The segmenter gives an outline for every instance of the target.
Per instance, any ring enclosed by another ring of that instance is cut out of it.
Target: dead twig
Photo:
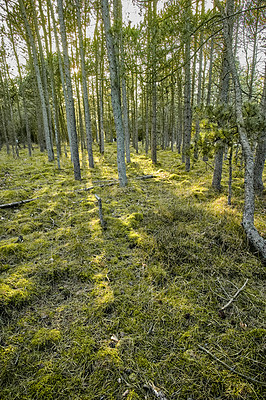
[[[237,290],[237,291],[234,296],[230,299],[228,303],[219,310],[222,311],[223,311],[231,305],[231,304],[236,298],[239,294],[245,287],[248,281],[248,279],[247,279],[241,288]]]
[[[81,189],[73,190],[76,192],[80,193],[84,191],[89,191],[94,189],[95,188],[105,187],[117,185],[119,184],[119,181],[117,180],[110,180],[105,182],[109,182],[111,183],[107,183],[97,184],[97,182],[104,182],[102,181],[96,181],[92,183],[96,183],[96,185]],[[152,175],[144,175],[142,176],[137,176],[136,179],[142,180],[154,178],[156,176]]]
[[[26,203],[31,202],[38,199],[38,197],[36,198],[24,200],[19,201],[5,204],[0,205],[0,207],[1,209],[6,208],[10,208],[22,205]]]
[[[156,177],[153,175],[145,175],[141,176],[137,176],[136,179],[145,180],[146,179],[150,179]]]
[[[166,398],[164,393],[151,382],[148,382],[150,383],[144,385],[144,388],[147,389],[151,390],[156,397],[157,398],[160,400],[167,400],[167,398]]]
[[[91,186],[86,188],[74,190],[74,192],[76,192],[80,193],[84,191],[88,191],[92,190],[96,188],[111,186],[116,185],[120,182],[116,181],[111,183],[106,184],[102,184],[94,186]]]
[[[222,365],[227,369],[241,377],[253,383],[260,384],[258,385],[266,386],[266,383],[264,382],[259,381],[254,378],[251,377],[244,374],[243,374],[235,369],[235,367],[231,367],[227,364],[214,355],[214,354],[204,347],[200,345],[198,345],[199,349],[203,350],[205,352],[215,360]]]

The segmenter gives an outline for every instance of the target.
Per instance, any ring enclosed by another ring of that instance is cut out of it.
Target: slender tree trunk
[[[80,0],[76,0],[76,8],[78,28],[79,46],[79,50],[81,63],[82,81],[83,103],[84,104],[85,120],[86,133],[87,147],[89,163],[89,168],[94,168],[94,164],[92,146],[92,138],[91,119],[89,103],[87,85],[87,80],[85,64],[85,59],[83,42],[83,38],[81,24],[80,4]]]
[[[109,11],[108,0],[101,0],[102,18],[103,18],[105,33],[110,75],[111,83],[111,95],[113,112],[116,130],[117,138],[117,158],[118,174],[120,186],[126,186],[127,182],[126,171],[125,155],[124,136],[124,131],[123,126],[121,104],[119,82],[118,76],[118,72],[114,48],[114,43],[113,36],[111,30],[110,18]]]
[[[200,36],[200,40],[199,44],[200,48],[199,55],[198,79],[197,101],[197,106],[199,112],[199,110],[201,105],[202,97],[202,73],[203,53],[203,31],[201,31]],[[196,161],[198,158],[198,143],[200,135],[200,124],[199,115],[197,115],[196,118],[196,122],[194,142],[194,157]],[[201,13],[203,17],[205,12],[205,7],[204,0],[202,2],[202,8]]]
[[[256,193],[260,194],[263,192],[264,188],[262,176],[266,158],[266,62],[265,64],[264,87],[261,102],[261,112],[264,123],[264,128],[262,132],[259,137],[256,149],[255,159],[254,172],[254,188]]]
[[[186,4],[187,8],[185,12],[186,25],[185,48],[185,57],[184,61],[185,65],[185,74],[184,97],[184,135],[183,152],[185,160],[185,168],[187,172],[190,171],[190,154],[191,134],[192,120],[191,97],[191,76],[190,49],[191,41],[190,26],[191,20],[190,22],[191,14],[191,1],[187,0]]]
[[[75,180],[81,180],[80,165],[79,159],[78,142],[76,128],[76,123],[74,103],[72,84],[70,70],[70,66],[65,26],[63,10],[63,4],[62,0],[57,0],[58,10],[58,15],[59,19],[61,36],[64,60],[65,78],[67,93],[67,102],[66,106],[68,109],[69,121],[67,121],[70,126],[71,139],[72,159],[73,164],[74,168],[74,176]]]
[[[153,3],[152,12],[152,22],[151,20],[152,28],[152,35],[151,52],[152,74],[152,81],[151,85],[152,95],[152,115],[151,136],[151,157],[153,164],[157,164],[157,91],[156,82],[157,78],[156,67],[156,54],[157,30],[156,26],[157,12],[157,0],[153,0],[152,5]]]
[[[33,36],[32,31],[29,24],[23,0],[19,0],[20,8],[25,26],[27,34],[29,40],[32,53],[35,73],[40,98],[42,111],[44,131],[46,146],[49,161],[54,161],[54,156],[51,138],[50,135],[49,123],[48,118],[46,104],[44,91],[39,67],[37,51],[35,43]]]
[[[255,21],[253,47],[252,58],[250,79],[249,86],[249,100],[251,100],[253,95],[253,87],[255,75],[255,69],[257,61],[257,46],[258,32],[259,12],[255,10],[256,17],[255,15],[256,20]]]
[[[242,108],[242,90],[235,62],[232,46],[232,31],[231,33],[232,25],[231,21],[234,7],[234,0],[227,0],[226,6],[226,10],[224,11],[223,7],[219,1],[215,0],[218,8],[223,17],[223,33],[225,45],[226,45],[227,57],[235,89],[235,100],[236,116],[239,135],[245,160],[245,200],[242,224],[250,244],[261,257],[264,263],[266,263],[266,242],[258,232],[254,225],[255,198],[254,185],[254,163],[253,152],[249,142],[245,126]]]
[[[59,44],[59,40],[58,35],[56,23],[53,6],[52,7],[51,0],[47,0],[47,9],[48,13],[51,12],[54,34],[56,47],[56,51],[58,56],[59,69],[62,86],[64,97],[66,111],[66,121],[70,121],[71,117],[69,114],[69,107],[66,106],[68,103],[68,96],[66,88],[64,73],[61,55]],[[71,157],[73,159],[72,155],[71,136],[71,124],[67,122],[67,129],[69,144],[70,145]],[[64,113],[61,113],[61,117],[64,117]],[[59,97],[60,95],[60,90],[59,92]],[[62,123],[63,122],[62,118],[61,119]],[[63,126],[62,124],[60,125]]]
[[[42,0],[38,0],[43,32],[44,32],[44,39],[47,58],[48,74],[50,82],[52,101],[52,108],[51,125],[52,123],[52,118],[54,121],[54,130],[56,143],[57,159],[57,165],[59,170],[61,168],[60,163],[61,148],[59,131],[59,127],[57,111],[57,103],[55,86],[54,73],[52,54],[52,44],[51,31],[50,20],[49,9],[47,13],[48,25],[48,35],[47,33],[45,16],[44,15],[42,5]],[[47,100],[49,101],[48,89],[47,91]],[[50,47],[49,49],[48,38],[50,43]],[[48,102],[48,108],[50,108]]]
[[[5,141],[7,154],[9,155],[10,153],[9,140],[7,131],[6,126],[6,120],[4,110],[2,104],[1,107],[1,118],[3,133]]]
[[[103,104],[103,72],[104,68],[103,35],[103,24],[101,24],[101,29],[98,28],[99,18],[99,14],[97,11],[97,18],[94,36],[95,44],[95,56],[96,68],[95,66],[96,72],[96,94],[97,108],[98,130],[98,138],[99,150],[101,154],[104,154],[104,132],[103,115],[104,111]],[[100,41],[99,34],[99,30],[101,33],[101,39]]]
[[[29,155],[31,158],[32,152],[31,135],[29,126],[28,113],[24,91],[24,87],[21,70],[18,54],[16,49],[14,36],[12,26],[8,18],[7,22],[9,29],[10,33],[10,37],[14,54],[15,56],[18,71],[21,84],[21,88],[20,92],[22,96],[23,107],[25,122],[26,132],[27,144]],[[8,0],[5,0],[7,12],[9,16]]]
[[[209,105],[210,105],[211,101],[211,97],[212,79],[213,67],[214,49],[214,39],[212,36],[211,43],[210,54],[209,67],[208,82],[207,97],[206,104]]]

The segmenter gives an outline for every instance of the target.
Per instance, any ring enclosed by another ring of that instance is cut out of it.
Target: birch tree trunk
[[[126,170],[125,156],[124,137],[124,133],[122,116],[121,103],[119,83],[118,72],[116,61],[114,46],[114,41],[113,36],[111,31],[110,16],[109,11],[108,0],[101,0],[102,17],[103,19],[105,33],[110,75],[111,85],[111,96],[114,119],[116,129],[117,141],[117,158],[118,174],[120,186],[124,187],[127,183]]]
[[[221,190],[222,171],[223,167],[224,147],[224,142],[219,138],[216,144],[216,148],[214,160],[214,169],[212,183],[213,188],[219,191]],[[229,83],[230,73],[227,53],[225,49],[223,57],[223,62],[221,78],[220,102],[220,103],[226,106],[228,102]],[[230,39],[232,43],[232,35],[229,39]]]
[[[263,131],[260,136],[257,144],[255,157],[254,174],[254,187],[255,191],[259,194],[263,192],[264,188],[262,177],[264,167],[266,158],[266,62],[265,64],[264,87],[261,102],[261,112],[264,124]]]
[[[199,44],[200,48],[199,57],[198,78],[197,102],[197,106],[199,110],[201,105],[202,95],[202,74],[203,54],[203,31],[201,31],[200,36],[200,40]],[[198,143],[200,135],[200,124],[199,117],[197,114],[196,118],[194,143],[195,141],[194,150],[194,157],[196,161],[198,158]],[[204,0],[202,2],[202,8],[201,12],[203,17],[205,10],[205,5]]]
[[[64,64],[65,78],[67,94],[67,102],[66,107],[68,108],[68,112],[69,120],[67,121],[70,126],[71,143],[72,155],[72,159],[74,170],[74,176],[75,180],[81,180],[80,165],[79,159],[78,142],[76,128],[76,123],[74,103],[73,94],[72,84],[70,70],[70,65],[68,51],[68,46],[67,42],[65,26],[63,8],[63,0],[57,0],[58,10],[58,14],[60,27],[62,46],[63,50]]]
[[[81,24],[80,1],[81,0],[76,0],[76,9],[78,29],[79,45],[79,49],[81,65],[82,81],[83,103],[84,104],[85,120],[86,133],[87,147],[89,163],[89,168],[94,168],[94,164],[92,146],[92,138],[91,119],[89,103],[88,96],[87,84],[87,80],[85,64],[85,59],[83,42],[83,38]]]
[[[61,147],[60,141],[59,126],[57,110],[57,102],[55,86],[54,71],[53,64],[52,49],[51,27],[49,10],[47,10],[48,28],[48,35],[47,33],[45,16],[42,7],[42,0],[38,0],[41,19],[42,27],[44,34],[44,38],[46,53],[48,61],[47,63],[48,67],[48,74],[50,82],[51,89],[52,103],[52,114],[54,122],[54,130],[56,143],[57,157],[57,164],[59,170],[61,167],[60,163]],[[49,45],[48,42],[48,37],[49,39]],[[50,43],[50,48],[49,46]]]
[[[260,256],[263,262],[266,263],[266,242],[258,232],[254,225],[255,198],[254,185],[254,155],[249,142],[245,126],[242,108],[242,90],[237,70],[233,52],[231,36],[232,36],[231,29],[231,22],[234,5],[234,0],[227,0],[226,5],[226,9],[225,11],[219,0],[214,0],[223,18],[223,35],[226,48],[228,62],[234,84],[235,94],[235,100],[236,116],[239,135],[245,161],[245,198],[242,224],[247,236],[248,240],[251,245]],[[228,14],[228,10],[232,11]]]
[[[185,71],[184,97],[184,132],[183,153],[183,157],[185,160],[185,169],[188,173],[190,170],[190,152],[191,134],[192,120],[191,97],[191,66],[190,57],[191,35],[190,29],[191,20],[190,22],[191,12],[191,0],[186,0],[185,23],[185,53],[184,57]]]
[[[1,110],[1,120],[3,132],[4,137],[5,141],[6,149],[8,156],[10,153],[9,140],[7,131],[6,126],[6,124],[5,119],[6,121],[4,110],[2,105],[0,106]]]
[[[17,51],[15,44],[15,40],[12,25],[9,18],[8,17],[7,22],[10,33],[10,37],[14,54],[15,56],[18,71],[21,84],[21,90],[20,90],[22,97],[23,107],[25,122],[26,132],[27,144],[29,155],[31,158],[32,152],[31,135],[29,126],[28,113],[25,95],[24,91],[24,87],[21,70],[20,63]],[[8,1],[6,0],[5,0],[7,13],[9,15]]]
[[[30,45],[32,53],[33,58],[33,62],[36,78],[39,93],[41,104],[44,132],[45,139],[49,162],[54,160],[54,156],[51,138],[50,135],[49,124],[46,105],[45,96],[41,76],[38,60],[37,50],[31,28],[29,24],[23,0],[19,0],[20,9],[22,14],[23,19],[27,35]]]
[[[157,92],[156,81],[157,77],[156,70],[156,39],[157,31],[156,27],[157,5],[157,0],[153,0],[152,19],[151,23],[152,25],[152,33],[151,52],[152,74],[151,76],[152,80],[151,86],[152,108],[152,113],[151,136],[151,157],[153,164],[157,164],[157,115],[156,117],[157,109]]]

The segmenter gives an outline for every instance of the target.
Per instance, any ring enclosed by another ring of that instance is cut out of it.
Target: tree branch
[[[248,281],[248,279],[247,279],[241,288],[239,288],[235,294],[226,305],[221,308],[220,311],[223,311],[231,305],[231,304],[239,294],[245,287]]]
[[[36,198],[24,200],[19,201],[5,204],[0,205],[0,209],[6,208],[10,208],[22,205],[26,203],[31,202],[38,199],[39,197]]]
[[[253,383],[254,383],[258,384],[262,386],[266,386],[266,383],[264,382],[259,381],[254,378],[251,377],[241,373],[241,372],[236,371],[234,367],[231,367],[227,364],[221,360],[208,350],[204,347],[200,345],[198,345],[198,347],[209,355],[215,360],[222,365],[227,369],[241,377]]]

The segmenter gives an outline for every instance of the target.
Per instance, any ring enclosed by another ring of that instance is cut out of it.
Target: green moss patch
[[[211,189],[212,170],[200,161],[194,164],[191,172],[187,174],[177,153],[158,151],[158,165],[154,166],[141,147],[139,155],[132,152],[132,161],[127,167],[129,185],[125,189],[117,185],[116,144],[107,144],[104,157],[95,151],[95,169],[88,169],[87,158],[83,157],[82,182],[74,182],[71,160],[62,158],[62,170],[57,170],[55,165],[46,161],[46,156],[35,150],[35,157],[29,158],[23,150],[21,159],[14,160],[1,153],[0,170],[3,183],[2,202],[38,197],[37,201],[12,209],[1,210],[0,242],[0,400],[22,399],[27,400],[35,399],[130,400],[157,398],[153,388],[164,393],[167,399],[228,400],[249,399],[264,400],[265,354],[265,268],[249,250],[241,225],[241,216],[243,204],[243,178],[241,170],[234,173],[232,207],[227,206],[227,173],[226,169],[221,194]],[[257,198],[256,224],[265,236],[265,198]],[[101,228],[98,207],[94,194],[101,196],[106,229]],[[247,280],[246,287],[222,313],[221,309]],[[137,179],[141,175],[153,175],[152,179]],[[81,191],[91,186],[93,190]]]

